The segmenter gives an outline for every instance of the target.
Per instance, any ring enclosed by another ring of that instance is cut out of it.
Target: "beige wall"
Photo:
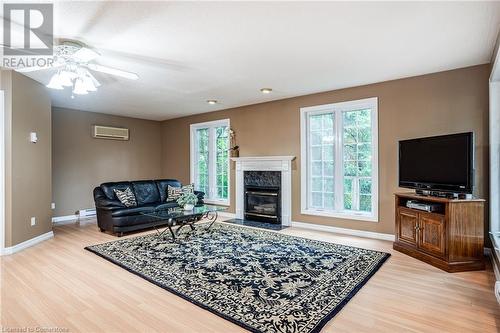
[[[125,180],[153,179],[161,177],[161,126],[160,122],[67,109],[53,108],[52,115],[53,137],[53,201],[56,205],[53,216],[60,216],[71,215],[81,209],[94,207],[92,192],[94,187],[103,182]],[[96,124],[129,128],[130,141],[123,141],[95,139],[91,136],[91,127]]]
[[[316,94],[175,119],[166,121],[162,123],[163,157],[162,169],[164,177],[177,178],[185,183],[189,181],[189,124],[219,119],[230,118],[231,127],[235,130],[241,156],[274,155],[293,155],[297,157],[293,164],[292,183],[292,220],[297,221],[385,233],[394,233],[394,204],[393,193],[397,191],[397,141],[403,139],[465,131],[474,131],[476,148],[476,180],[475,194],[486,199],[488,190],[488,87],[489,65],[481,65],[467,68]],[[379,223],[304,215],[300,214],[300,111],[301,107],[365,98],[378,96],[379,108]],[[234,212],[234,163],[231,172],[231,203],[230,212]]]
[[[2,69],[2,90],[5,90],[6,104],[5,114],[6,126],[5,136],[6,142],[6,223],[5,246],[9,247],[48,232],[52,229],[50,204],[51,199],[51,101],[45,87],[41,84],[16,72]],[[38,141],[35,145],[29,141],[29,132],[37,132]],[[36,226],[31,226],[31,217],[36,217]]]

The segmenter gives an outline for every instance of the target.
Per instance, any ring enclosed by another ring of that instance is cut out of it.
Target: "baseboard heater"
[[[96,209],[94,208],[90,208],[88,209],[83,209],[78,211],[78,214],[79,218],[82,218],[96,216]]]

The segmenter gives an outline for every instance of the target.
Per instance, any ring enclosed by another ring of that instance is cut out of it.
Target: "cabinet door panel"
[[[399,209],[397,219],[398,217],[398,240],[405,243],[412,245],[417,245],[417,234],[418,214],[415,213],[409,210],[403,209]]]
[[[424,213],[419,215],[419,234],[418,245],[419,249],[433,255],[441,258],[445,256],[445,222],[444,217],[436,214],[430,214]]]

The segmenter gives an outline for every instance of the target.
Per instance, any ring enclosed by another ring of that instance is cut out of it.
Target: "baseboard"
[[[362,237],[367,238],[377,239],[391,241],[395,241],[395,236],[391,234],[387,234],[358,230],[329,226],[300,222],[291,221],[291,226],[294,227],[307,229],[328,232]]]
[[[68,215],[66,216],[52,217],[52,223],[57,224],[64,224],[64,222],[78,220],[79,216],[80,215]]]
[[[490,258],[495,276],[496,281],[495,284],[494,289],[494,293],[496,297],[498,303],[500,303],[500,265],[499,260],[500,258],[498,258],[495,251],[489,248],[485,248],[484,250],[485,254],[486,255]]]
[[[64,216],[52,217],[52,223],[57,225],[60,224],[65,224],[74,222],[78,220],[79,220],[80,216],[78,215],[66,215],[68,216]],[[234,213],[224,212],[218,212],[218,216],[228,218],[236,218],[236,216]],[[95,217],[95,215],[86,217],[87,218],[91,217]]]
[[[231,218],[236,218],[236,214],[235,213],[225,212],[221,211],[223,212],[218,212],[218,216],[222,217]]]
[[[5,248],[0,254],[3,255],[8,255],[13,254],[20,251],[44,241],[54,237],[53,231],[50,231],[46,233],[33,238],[13,246]]]

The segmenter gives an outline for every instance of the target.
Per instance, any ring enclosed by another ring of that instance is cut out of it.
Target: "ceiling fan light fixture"
[[[57,72],[56,74],[54,74],[49,82],[46,86],[47,87],[51,89],[61,90],[64,89],[60,81],[60,77]]]
[[[94,85],[91,79],[87,76],[82,79],[83,81],[84,88],[86,91],[93,92],[97,91],[97,89]]]
[[[73,86],[73,85],[72,81],[74,77],[73,73],[63,70],[58,73],[59,78],[61,86],[69,87]]]
[[[88,94],[88,92],[85,87],[84,81],[80,78],[75,81],[75,82],[73,93],[79,95],[84,95]]]

